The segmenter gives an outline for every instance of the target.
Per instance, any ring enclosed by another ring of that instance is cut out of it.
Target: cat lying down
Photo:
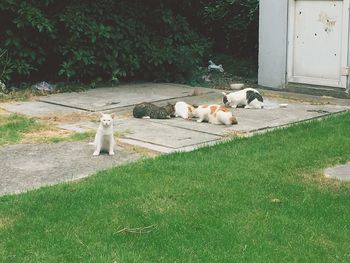
[[[151,103],[145,102],[135,105],[133,112],[133,116],[136,118],[166,119],[167,119],[173,116],[180,117],[186,119],[199,117],[198,118],[197,122],[201,122],[205,121],[214,124],[223,124],[228,125],[237,124],[237,120],[236,118],[229,109],[223,106],[215,104],[209,105],[202,105],[197,107],[186,103],[187,102],[179,101],[175,105],[168,103],[166,106],[162,107],[157,106]]]
[[[180,117],[184,119],[188,119],[194,117],[194,113],[196,106],[191,105],[186,103],[187,102],[180,101],[175,104],[175,117]]]
[[[135,106],[133,110],[133,116],[136,118],[141,118],[162,119],[167,119],[169,118],[175,114],[175,109],[173,104],[168,103],[166,106],[162,107],[146,102],[145,102],[135,105]]]
[[[223,106],[215,104],[211,104],[213,105],[203,105],[197,106],[199,107],[194,110],[194,116],[198,118],[197,122],[201,122],[206,121],[213,124],[220,124],[229,125],[236,124],[238,123],[236,118],[229,109]]]

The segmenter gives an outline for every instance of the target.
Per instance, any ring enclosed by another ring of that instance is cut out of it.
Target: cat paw
[[[98,152],[95,152],[94,151],[93,156],[97,156],[101,153]]]
[[[112,151],[108,153],[110,154],[108,155],[112,155],[111,156],[116,154]]]
[[[201,123],[202,121],[203,120],[198,120],[195,122]]]

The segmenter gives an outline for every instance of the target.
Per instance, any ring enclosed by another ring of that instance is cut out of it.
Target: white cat
[[[236,124],[238,123],[236,118],[232,113],[230,110],[223,106],[215,104],[211,104],[213,105],[201,105],[196,108],[194,112],[194,116],[198,118],[197,122],[201,122],[206,121],[213,124],[223,124],[227,125]]]
[[[191,105],[186,103],[187,102],[180,101],[175,104],[175,117],[180,117],[184,119],[186,119],[194,117],[193,112],[194,114],[195,107]]]
[[[229,93],[223,92],[221,93],[224,95],[223,99],[223,103],[227,106],[232,106],[230,107],[235,108],[238,106],[244,106],[244,108],[252,108],[259,109],[263,108],[263,98],[260,93],[256,90],[251,88],[245,88],[245,89],[238,91]]]
[[[95,150],[93,154],[94,156],[98,156],[99,155],[101,151],[107,151],[110,155],[114,155],[114,148],[115,144],[113,126],[113,115],[101,113],[100,122],[99,126],[97,130],[93,144],[95,146]]]

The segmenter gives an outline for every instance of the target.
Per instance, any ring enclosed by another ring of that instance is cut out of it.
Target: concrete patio
[[[163,120],[134,119],[131,114],[133,105],[144,101],[153,102],[159,105],[163,105],[167,102],[185,101],[191,104],[198,104],[222,103],[221,91],[207,88],[195,88],[183,85],[173,84],[167,84],[145,83],[122,85],[116,87],[95,89],[84,92],[55,94],[39,98],[37,101],[21,102],[0,105],[4,109],[11,112],[16,112],[35,117],[40,117],[65,113],[76,113],[105,112],[116,113],[115,128],[126,135],[120,140],[125,143],[139,146],[166,153],[184,150],[191,150],[199,146],[214,143],[231,134],[246,134],[287,125],[344,111],[350,108],[350,102],[341,104],[327,101],[320,101],[314,98],[314,101],[306,101],[301,98],[292,100],[281,97],[270,91],[265,96],[265,108],[260,110],[239,108],[232,110],[238,121],[238,125],[231,126],[215,125],[204,123],[198,123],[194,120],[185,120],[178,118]],[[82,121],[70,123],[59,123],[60,128],[78,131],[97,128],[98,123]],[[285,107],[278,107],[282,103],[288,105]]]
[[[87,120],[67,120],[57,123],[58,127],[79,132],[97,128],[98,112],[116,113],[115,130],[122,134],[119,143],[116,156],[111,157],[107,155],[92,159],[92,148],[86,142],[31,145],[11,145],[0,148],[0,162],[5,165],[0,166],[0,195],[19,192],[61,182],[73,180],[84,177],[106,168],[142,158],[142,155],[128,151],[126,147],[141,147],[161,153],[170,153],[176,151],[189,151],[205,145],[211,145],[233,136],[239,135],[243,136],[267,130],[346,111],[350,108],[350,100],[342,100],[269,91],[262,91],[265,101],[265,108],[257,110],[240,108],[232,110],[239,123],[232,126],[216,125],[177,118],[164,120],[144,119],[136,119],[132,117],[132,111],[134,104],[146,101],[162,105],[168,102],[185,101],[191,104],[200,104],[221,103],[222,98],[221,91],[204,88],[195,88],[183,85],[145,83],[141,84],[131,84],[108,88],[100,88],[78,93],[67,93],[57,94],[41,97],[33,101],[0,104],[0,108],[10,112],[15,112],[38,118],[55,117],[62,115],[81,114],[95,114],[95,121]],[[282,108],[279,104],[288,104]],[[56,154],[44,154],[48,151]],[[19,167],[17,160],[22,160]],[[73,160],[68,156],[74,156]]]

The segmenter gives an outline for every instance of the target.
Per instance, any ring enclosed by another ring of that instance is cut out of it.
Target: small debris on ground
[[[55,91],[56,85],[52,85],[44,81],[39,83],[38,83],[32,86],[32,88],[40,91],[51,92]]]
[[[230,88],[233,90],[239,90],[243,88],[245,84],[243,83],[238,83],[234,84],[230,84]]]
[[[209,72],[211,69],[219,70],[217,71],[224,72],[223,66],[220,64],[221,65],[217,65],[211,60],[209,60],[209,64],[208,68]]]

